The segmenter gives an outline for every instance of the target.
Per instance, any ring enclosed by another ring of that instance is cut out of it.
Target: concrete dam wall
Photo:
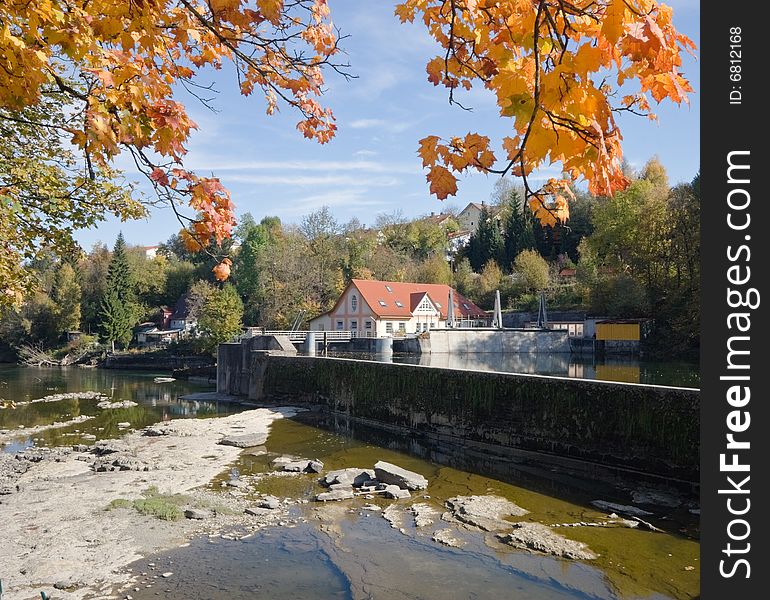
[[[559,330],[502,330],[475,328],[471,329],[434,329],[415,338],[393,338],[393,351],[414,354],[457,354],[480,353],[503,353],[507,354],[522,353],[571,353],[569,337],[567,331]]]
[[[321,406],[326,412],[368,425],[415,435],[444,444],[458,444],[512,457],[535,453],[556,459],[572,460],[606,468],[626,470],[696,483],[699,478],[699,390],[528,375],[466,371],[345,359],[277,355],[267,351],[242,352],[239,344],[222,344],[219,349],[218,391],[258,400]]]

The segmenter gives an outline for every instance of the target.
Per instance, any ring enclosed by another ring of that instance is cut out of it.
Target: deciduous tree
[[[81,288],[77,280],[75,269],[67,262],[63,262],[57,269],[51,294],[51,298],[55,306],[57,319],[57,329],[56,333],[60,334],[79,329],[81,318]]]
[[[60,150],[66,140],[74,148],[67,169],[78,174],[63,180],[74,185],[57,185],[53,197],[69,201],[76,216],[75,227],[84,226],[106,211],[128,216],[137,209],[124,197],[94,203],[87,189],[109,174],[108,166],[121,152],[129,152],[137,168],[148,176],[158,195],[172,206],[186,227],[188,241],[199,240],[205,246],[212,237],[219,243],[229,235],[234,223],[233,205],[228,193],[216,177],[201,177],[184,167],[183,160],[191,132],[197,127],[178,98],[178,90],[185,89],[207,104],[208,88],[196,78],[202,69],[220,69],[227,61],[234,67],[242,95],[262,94],[267,114],[289,105],[300,114],[297,127],[303,136],[325,143],[333,137],[336,127],[332,113],[320,104],[326,67],[341,68],[331,62],[337,51],[338,36],[333,29],[326,0],[171,0],[118,2],[103,0],[75,3],[64,0],[7,0],[0,7],[0,124],[26,125],[58,139]],[[15,247],[0,246],[0,277],[7,295],[16,293],[24,274],[16,266],[30,245]],[[13,215],[38,184],[19,177],[2,179],[0,186],[3,213]],[[63,217],[65,209],[47,205],[51,194],[40,196],[41,212]],[[22,154],[25,134],[5,141],[14,156]],[[45,224],[38,235],[63,231]],[[194,216],[183,216],[181,207],[188,204]],[[2,230],[0,239],[7,240],[14,229]],[[55,163],[59,158],[59,152],[43,155]],[[43,108],[52,101],[60,108],[49,112]]]
[[[538,292],[547,288],[549,283],[549,269],[548,264],[535,250],[523,250],[516,258],[513,265],[513,269],[519,280],[522,284],[525,290],[530,291]]]
[[[197,327],[203,349],[208,352],[215,353],[218,344],[229,341],[241,331],[243,314],[243,304],[234,286],[226,283],[221,289],[212,287],[206,296],[199,313]]]
[[[545,226],[568,219],[571,181],[585,179],[592,194],[610,196],[629,185],[622,171],[621,134],[615,116],[622,112],[652,116],[650,103],[668,99],[678,104],[686,102],[691,86],[680,70],[682,51],[694,51],[694,43],[674,28],[671,8],[654,0],[581,0],[570,2],[547,0],[404,0],[395,9],[402,22],[421,19],[442,51],[427,64],[428,81],[448,88],[450,103],[458,104],[461,92],[479,84],[494,94],[502,117],[512,119],[511,134],[501,139],[502,155],[495,154],[489,137],[474,132],[442,138],[435,134],[421,139],[419,151],[432,193],[441,199],[457,193],[457,173],[473,170],[521,176],[530,207]],[[531,175],[539,168],[557,163],[568,179],[550,179],[539,189],[533,189]]]

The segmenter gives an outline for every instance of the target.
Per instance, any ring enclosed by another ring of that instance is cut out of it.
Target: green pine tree
[[[493,218],[489,210],[485,206],[480,213],[479,220],[476,231],[472,235],[468,245],[467,254],[469,260],[475,272],[479,272],[491,260],[498,262],[501,260],[504,248],[504,241],[497,220]]]
[[[520,253],[525,250],[534,249],[536,246],[532,223],[533,218],[531,212],[525,205],[518,191],[512,190],[508,198],[508,213],[504,225],[505,264],[508,269]]]
[[[124,239],[121,232],[116,240],[108,272],[107,290],[101,304],[101,328],[106,339],[112,343],[114,348],[115,343],[125,348],[129,345],[138,316],[138,307],[134,290],[135,284],[131,271],[126,250]]]

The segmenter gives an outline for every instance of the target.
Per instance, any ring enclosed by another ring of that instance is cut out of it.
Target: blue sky
[[[401,25],[393,15],[394,1],[329,0],[334,22],[348,37],[343,44],[351,70],[359,78],[349,81],[330,73],[325,101],[334,110],[339,129],[335,140],[323,146],[305,139],[294,129],[298,116],[287,109],[272,117],[265,116],[265,104],[260,96],[240,97],[231,70],[213,73],[210,80],[219,91],[213,103],[219,112],[213,113],[183,92],[179,96],[200,128],[192,136],[185,165],[202,175],[217,175],[231,192],[239,215],[250,211],[258,220],[265,215],[277,215],[285,222],[299,222],[302,216],[326,204],[341,223],[355,217],[365,224],[373,224],[378,214],[401,210],[407,217],[441,211],[445,204],[431,196],[416,151],[419,139],[432,133],[443,137],[475,131],[498,140],[510,132],[511,120],[499,118],[492,94],[480,88],[457,98],[474,109],[471,113],[448,105],[446,89],[434,86],[426,80],[425,63],[439,51],[420,23]],[[672,183],[691,180],[699,168],[699,63],[687,55],[683,69],[695,89],[689,105],[678,108],[668,102],[657,107],[658,123],[628,114],[618,121],[624,137],[624,156],[637,167],[656,154],[667,168]],[[154,245],[166,239],[180,228],[169,209],[154,209],[148,219],[132,222],[107,221],[95,229],[78,232],[76,238],[86,250],[99,240],[111,246],[121,229],[129,244]],[[446,202],[461,208],[469,202],[488,199],[496,181],[496,175],[472,174],[460,179],[458,195]],[[700,45],[699,0],[671,0],[676,27]],[[119,161],[129,178],[136,178],[125,161]]]

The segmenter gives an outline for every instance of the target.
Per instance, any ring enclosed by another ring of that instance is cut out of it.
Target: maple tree
[[[200,176],[182,166],[189,136],[196,126],[176,96],[183,88],[205,103],[206,87],[196,78],[204,68],[220,69],[228,61],[236,71],[241,94],[262,93],[268,115],[286,105],[299,112],[298,130],[306,137],[325,144],[337,130],[332,112],[320,104],[325,68],[342,69],[331,60],[338,50],[338,36],[331,22],[326,0],[93,0],[77,3],[66,0],[6,0],[0,4],[0,123],[7,129],[19,124],[43,131],[56,138],[56,147],[68,156],[67,170],[53,174],[59,183],[53,203],[64,197],[73,214],[89,215],[74,226],[89,225],[110,213],[125,218],[136,217],[141,210],[126,197],[105,206],[82,192],[95,181],[113,176],[109,166],[121,152],[129,153],[138,170],[146,174],[160,199],[170,204],[185,227],[190,246],[223,241],[235,224],[233,202],[218,178]],[[51,240],[42,221],[56,214],[56,206],[27,209],[23,203],[31,188],[17,177],[0,178],[0,210],[19,221],[38,220],[39,227],[31,227],[19,237],[3,230],[0,263],[6,302],[25,287],[20,263],[44,243],[71,241],[72,228],[60,227],[57,240]],[[65,111],[34,110],[55,96],[62,99]],[[230,265],[224,261],[215,272],[216,278],[226,279]],[[44,164],[56,164],[57,156],[45,156]],[[52,201],[50,194],[37,195],[41,203]],[[194,216],[186,216],[181,207],[191,207]],[[10,156],[23,151],[20,140]]]
[[[427,63],[428,81],[449,88],[449,102],[462,106],[455,97],[455,90],[469,90],[478,83],[495,94],[501,117],[513,119],[512,134],[502,139],[503,160],[498,160],[489,137],[475,133],[443,139],[433,134],[420,141],[419,151],[432,193],[442,200],[457,192],[457,174],[472,170],[521,176],[529,206],[544,226],[568,219],[572,183],[579,178],[587,181],[590,194],[610,196],[629,185],[622,171],[622,137],[614,116],[623,111],[654,118],[649,98],[659,103],[666,99],[681,105],[693,89],[680,71],[682,51],[694,52],[694,43],[674,28],[671,7],[649,0],[403,0],[395,10],[402,22],[421,18],[433,38],[442,46],[442,53]],[[532,187],[529,179],[538,168],[559,163],[566,178],[552,178],[539,188]]]

